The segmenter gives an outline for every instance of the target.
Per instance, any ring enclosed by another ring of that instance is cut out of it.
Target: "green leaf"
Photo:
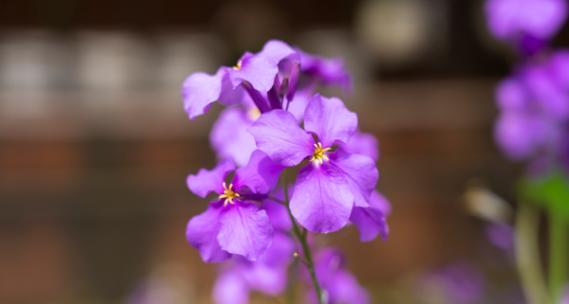
[[[569,218],[569,178],[562,172],[558,171],[554,171],[549,174],[540,178],[527,178],[522,180],[520,184],[519,192],[523,202],[529,202],[548,209],[553,212],[558,213],[563,216]]]

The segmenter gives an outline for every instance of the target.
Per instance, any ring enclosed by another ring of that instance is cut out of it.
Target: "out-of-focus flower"
[[[569,51],[564,50],[555,53],[543,62],[537,63],[529,63],[520,67],[512,76],[502,82],[499,86],[496,93],[497,100],[500,110],[500,115],[496,123],[495,135],[498,143],[505,153],[514,160],[533,160],[544,158],[550,160],[559,161],[562,151],[565,147],[563,141],[566,137],[569,114],[569,79],[567,69],[569,69]]]
[[[530,54],[535,52],[546,46],[549,39],[556,34],[564,22],[567,16],[567,4],[565,0],[487,0],[485,8],[489,29],[496,38],[512,43],[523,52]]]
[[[492,223],[487,226],[485,231],[488,238],[491,243],[498,248],[507,251],[512,251],[514,244],[514,234],[513,227],[507,224],[501,223]]]
[[[361,287],[356,278],[350,272],[345,269],[345,261],[340,252],[334,249],[327,248],[321,250],[316,257],[316,264],[315,271],[324,293],[325,302],[331,304],[349,303],[352,304],[363,304],[370,303],[369,296],[363,287]],[[313,292],[308,296],[311,302],[317,303]]]
[[[218,304],[238,304],[247,303],[250,291],[257,291],[268,295],[275,296],[283,292],[286,287],[287,281],[287,274],[288,268],[292,261],[294,249],[294,243],[290,237],[283,233],[276,233],[272,243],[256,262],[251,262],[245,259],[236,257],[232,262],[223,269],[214,286],[214,298]]]
[[[298,165],[303,161],[308,160],[298,174],[290,202],[290,207],[293,215],[300,224],[311,231],[323,233],[332,232],[340,229],[346,225],[354,207],[369,207],[368,201],[378,179],[378,172],[372,159],[363,155],[349,153],[344,146],[357,129],[357,118],[355,114],[347,110],[342,101],[336,98],[326,98],[316,94],[306,108],[304,119],[304,130],[299,126],[294,116],[286,111],[276,110],[263,114],[249,130],[253,134],[258,148],[268,154],[270,158],[284,166],[290,167]]]
[[[480,303],[484,293],[484,281],[482,275],[475,269],[471,265],[463,263],[455,263],[447,266],[425,277],[422,288],[425,288],[430,291],[436,290],[440,293],[442,303],[455,304],[467,304]]]
[[[229,162],[222,162],[212,170],[200,170],[197,175],[190,175],[187,180],[188,186],[192,192],[205,199],[211,192],[218,195],[205,212],[191,219],[187,227],[187,239],[194,247],[198,248],[204,261],[215,262],[227,259],[231,254],[240,255],[250,260],[256,260],[270,244],[273,230],[270,220],[266,212],[259,207],[255,202],[266,198],[275,185],[282,167],[274,163],[262,151],[257,151],[252,154],[249,164],[236,170],[231,183],[226,182],[230,172],[234,172],[235,166]]]

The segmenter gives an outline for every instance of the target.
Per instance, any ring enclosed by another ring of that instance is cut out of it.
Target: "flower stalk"
[[[311,249],[308,243],[306,230],[302,231],[296,222],[290,208],[289,203],[288,186],[283,175],[283,180],[285,180],[284,189],[284,193],[287,209],[293,228],[293,233],[299,241],[301,245],[304,257],[303,261],[308,271],[316,294],[317,300],[319,304],[325,304],[324,296],[316,275]]]
[[[536,227],[538,227],[538,218],[539,214],[534,207],[528,204],[520,203],[516,218],[515,251],[516,264],[520,277],[523,290],[528,303],[535,304],[548,303],[547,298],[547,291],[540,263],[539,247],[537,243],[538,235]]]

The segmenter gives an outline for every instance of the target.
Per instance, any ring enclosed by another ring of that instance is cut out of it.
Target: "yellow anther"
[[[252,120],[254,121],[258,119],[260,117],[261,113],[258,108],[254,107],[247,112],[248,117]]]
[[[234,199],[236,199],[240,197],[239,193],[233,191],[233,184],[229,184],[229,186],[227,186],[225,182],[222,185],[224,190],[222,194],[217,198],[222,199],[224,199],[224,207],[228,204],[234,204]]]
[[[329,160],[327,153],[329,151],[332,149],[331,147],[323,148],[322,144],[319,142],[316,144],[314,144],[314,151],[312,156],[310,159],[310,161],[317,165],[321,165],[324,162]]]

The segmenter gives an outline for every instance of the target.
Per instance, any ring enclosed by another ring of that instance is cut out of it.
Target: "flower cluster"
[[[515,68],[513,73],[500,83],[496,91],[496,97],[500,112],[495,129],[495,136],[498,143],[507,156],[515,160],[529,160],[537,168],[566,162],[569,150],[567,143],[569,132],[569,50],[552,50],[548,44],[549,40],[561,27],[567,16],[567,3],[563,0],[489,0],[486,5],[489,26],[493,34],[499,39],[507,41],[520,53],[522,60]]]
[[[206,211],[189,220],[186,235],[190,244],[198,249],[204,262],[220,262],[230,259],[222,270],[214,291],[215,299],[221,303],[245,303],[251,290],[276,295],[284,292],[294,257],[306,265],[307,275],[301,277],[311,281],[317,296],[313,298],[320,303],[366,303],[368,298],[355,279],[337,262],[338,254],[319,246],[313,234],[335,232],[350,224],[358,227],[361,241],[371,241],[379,235],[384,239],[388,233],[386,218],[391,210],[388,201],[375,190],[378,179],[378,171],[375,164],[378,158],[377,141],[373,136],[359,131],[357,115],[348,110],[340,98],[322,96],[316,92],[322,86],[338,86],[347,91],[350,87],[350,78],[340,60],[322,58],[308,54],[281,41],[271,40],[257,53],[245,53],[234,67],[220,67],[215,74],[194,73],[185,80],[182,91],[185,110],[191,119],[203,114],[215,103],[225,106],[213,127],[210,139],[219,161],[214,168],[201,170],[187,178],[188,188],[199,197],[211,200]],[[312,249],[318,249],[318,255],[313,256]]]

